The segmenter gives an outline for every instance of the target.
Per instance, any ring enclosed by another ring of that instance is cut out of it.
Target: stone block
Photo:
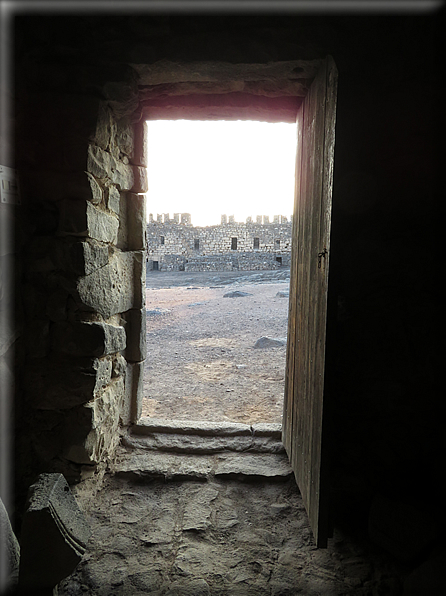
[[[88,172],[86,172],[89,182],[90,182],[91,194],[90,202],[96,205],[102,204],[104,193],[102,186],[98,182],[95,177]]]
[[[17,583],[19,569],[20,555],[20,547],[17,539],[13,531],[7,511],[1,498],[0,499],[0,559],[2,566],[0,577],[0,589],[12,590],[14,585]]]
[[[87,168],[88,172],[97,178],[104,180],[111,179],[112,171],[116,169],[117,160],[106,150],[98,146],[90,145],[88,149]]]
[[[126,164],[122,163],[109,152],[102,149],[101,147],[90,145],[88,149],[87,170],[97,178],[104,180],[109,180],[120,187],[121,190],[132,190],[134,183],[133,167]]]
[[[96,322],[76,322],[72,323],[64,322],[55,324],[52,330],[52,343],[54,349],[63,353],[75,356],[90,356],[98,358],[107,355],[116,353],[125,349],[126,345],[126,334],[123,327]]]
[[[131,166],[133,169],[133,185],[131,190],[136,193],[144,193],[148,192],[148,183],[147,168],[140,166]]]
[[[71,273],[80,276],[90,275],[97,269],[104,267],[108,263],[109,255],[108,246],[101,243],[93,239],[87,239],[84,241],[68,237],[60,240],[60,246],[58,246],[56,256],[58,267],[67,273]]]
[[[127,368],[125,382],[125,398],[121,415],[121,424],[126,425],[137,422],[141,416],[142,409],[143,389],[144,367],[144,362],[137,362],[135,363],[128,363]]]
[[[99,209],[88,201],[64,200],[60,202],[59,210],[60,210],[58,235],[70,235],[88,237],[99,241],[116,244],[119,223],[117,218]]]
[[[35,360],[28,365],[23,379],[24,388],[26,392],[28,407],[43,410],[58,410],[68,409],[87,402],[104,386],[108,384],[111,378],[112,366],[110,359],[106,358],[73,358],[68,361],[53,356],[43,360]]]
[[[59,357],[48,357],[44,362],[37,360],[30,363],[27,367],[23,381],[27,397],[27,406],[41,410],[60,410],[69,409],[89,401],[105,386],[111,381],[112,365],[110,358],[93,359],[89,358],[73,358],[68,361],[64,360]]]
[[[127,362],[125,358],[120,354],[118,352],[113,359],[112,364],[112,377],[114,378],[118,376],[122,376],[126,374],[127,366]]]
[[[254,423],[251,428],[254,436],[258,436],[271,437],[277,439],[281,439],[282,429],[282,423]]]
[[[117,120],[115,133],[112,139],[111,146],[116,147],[118,156],[121,154],[132,160],[134,153],[134,125],[131,123],[129,118]]]
[[[119,217],[119,225],[117,243],[117,247],[122,250],[128,250],[128,211],[127,207],[128,195],[130,193],[124,192],[120,192]]]
[[[142,251],[135,251],[134,253],[134,308],[145,308],[146,300],[146,253]]]
[[[231,422],[210,422],[182,420],[162,420],[144,417],[139,420],[139,424],[132,428],[132,435],[151,435],[159,433],[216,437],[233,437],[242,436],[252,438],[252,430],[250,425],[241,423]]]
[[[120,440],[119,427],[120,416],[123,410],[125,395],[125,382],[124,377],[113,378],[109,385],[101,390],[92,401],[82,406],[73,409],[68,412],[64,419],[63,433],[64,443],[62,450],[63,457],[74,463],[81,465],[93,465],[102,461],[106,461],[113,456]]]
[[[105,150],[109,146],[112,141],[116,126],[112,112],[107,103],[108,102],[100,101],[98,108],[98,116],[94,136],[89,136],[90,140],[100,147]]]
[[[133,309],[128,311],[123,315],[126,321],[126,344],[125,357],[128,362],[139,362],[145,360],[146,356],[146,337],[147,333],[146,328],[146,309]]]
[[[120,212],[120,193],[116,186],[110,184],[107,186],[106,199],[106,204],[108,209],[112,211],[118,215]]]
[[[88,149],[87,166],[88,172],[97,178],[104,180],[109,180],[118,186],[120,190],[125,191],[141,192],[142,193],[147,192],[148,188],[146,167],[137,166],[126,164],[119,160],[110,153],[97,146],[90,145]]]
[[[115,314],[125,312],[133,308],[142,308],[144,303],[142,285],[143,276],[141,270],[142,253],[116,251],[110,258],[108,264],[88,275],[77,280],[75,290],[77,299],[81,304],[99,312],[106,319]]]
[[[148,154],[147,150],[148,144],[148,135],[147,126],[145,120],[135,124],[134,127],[134,153],[132,158],[131,156],[131,164],[147,167],[148,163]]]
[[[19,577],[19,592],[30,594],[45,590],[51,590],[63,579],[72,573],[83,557],[91,532],[85,517],[79,508],[68,484],[62,474],[41,474],[35,484],[31,486],[21,532],[21,555]]]
[[[127,193],[127,210],[128,232],[128,246],[129,250],[145,250],[146,227],[147,227],[146,216],[146,199],[145,195],[132,193]]]

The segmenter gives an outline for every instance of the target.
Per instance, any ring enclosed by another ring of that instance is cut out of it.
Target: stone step
[[[150,451],[158,450],[166,452],[193,454],[210,454],[224,452],[279,453],[285,452],[281,439],[281,424],[260,424],[250,425],[234,423],[222,423],[187,421],[170,421],[151,419],[141,419],[138,425],[133,426],[122,439],[122,443],[125,447]]]
[[[111,468],[111,473],[121,477],[136,480],[148,479],[161,477],[166,480],[185,479],[200,479],[205,480],[214,476],[243,479],[265,478],[271,480],[287,480],[293,473],[285,453],[217,453],[213,455],[177,454],[158,451],[150,451],[138,448],[130,449],[120,445],[117,451],[116,459]]]
[[[282,425],[273,423],[256,423],[251,425],[233,422],[218,422],[202,421],[180,420],[168,420],[142,417],[137,424],[131,428],[131,433],[135,435],[147,435],[157,432],[196,435],[224,436],[243,435],[263,436],[281,439]]]
[[[189,454],[211,454],[225,452],[275,453],[280,453],[284,452],[284,447],[281,441],[267,436],[215,436],[217,437],[195,435],[189,434],[159,433],[158,432],[148,435],[139,435],[135,436],[130,433],[122,438],[122,443],[125,447],[138,449],[148,451],[153,451],[157,450],[165,452]]]

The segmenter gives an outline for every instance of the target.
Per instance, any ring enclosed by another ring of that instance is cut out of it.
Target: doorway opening
[[[148,357],[145,366],[142,416],[159,419],[254,423],[281,423],[284,393],[292,223],[295,178],[296,128],[294,123],[271,123],[251,121],[154,121],[147,124],[159,126],[166,149],[165,161],[170,171],[163,175],[163,152],[154,132],[149,132],[148,166],[151,174],[147,199],[148,225],[148,262],[157,257],[160,274],[153,278],[151,269],[146,272],[147,337]],[[186,123],[192,125],[188,143],[202,133],[203,125],[217,125],[202,146],[211,162],[196,148],[192,163],[184,163],[188,145],[182,147],[181,132],[175,132],[175,141],[167,142],[169,126],[179,129]],[[253,165],[241,163],[237,166],[228,158],[237,153],[240,163],[244,148],[237,149],[252,136],[259,149],[252,161],[258,161],[256,170],[249,170]],[[232,140],[226,151],[218,153],[225,137]],[[174,147],[178,148],[181,159],[176,160]],[[162,236],[166,239],[163,245],[155,241]],[[278,251],[285,252],[278,259]]]

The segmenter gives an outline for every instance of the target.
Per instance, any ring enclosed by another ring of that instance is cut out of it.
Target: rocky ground
[[[283,400],[288,308],[289,269],[275,271],[215,272],[210,273],[160,272],[149,272],[146,283],[147,335],[148,355],[145,366],[143,410],[142,415],[156,418],[245,422],[281,422]],[[257,343],[263,336],[276,340]]]
[[[90,499],[82,505],[92,529],[88,550],[75,572],[59,585],[59,596],[97,595],[209,596],[293,596],[300,594],[307,596],[369,596],[402,594],[402,571],[381,552],[362,540],[353,539],[336,529],[327,549],[316,549],[300,494],[292,476],[269,478],[224,474],[207,478],[173,478],[166,480],[156,476],[141,478],[117,474],[107,477],[104,487],[94,500]]]

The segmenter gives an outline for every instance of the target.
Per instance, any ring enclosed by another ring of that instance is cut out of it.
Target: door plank
[[[289,318],[283,426],[283,442],[300,489],[317,546],[323,547],[327,546],[328,526],[328,500],[327,469],[323,449],[323,400],[327,294],[329,260],[333,162],[335,139],[335,121],[337,70],[332,58],[328,57],[317,74],[297,114],[297,143],[295,197],[291,265]],[[318,255],[327,250],[319,261]]]

